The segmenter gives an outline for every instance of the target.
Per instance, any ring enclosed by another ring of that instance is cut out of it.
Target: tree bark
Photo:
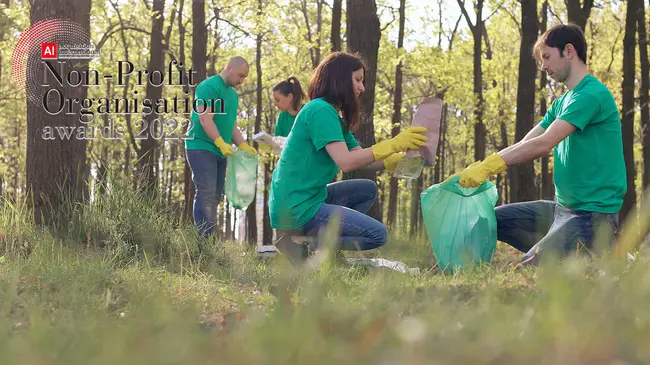
[[[365,91],[360,98],[361,108],[361,121],[360,126],[355,135],[362,147],[371,147],[375,142],[373,118],[375,95],[375,88],[378,58],[378,52],[381,33],[379,19],[377,15],[375,0],[347,0],[347,19],[348,39],[347,46],[349,52],[357,52],[365,61],[368,68],[364,80]],[[360,171],[344,174],[346,179],[369,179],[376,182],[376,173],[372,171]],[[381,221],[381,207],[375,202],[366,214]]]
[[[649,94],[650,82],[650,64],[648,53],[648,35],[645,23],[645,11],[644,0],[636,0],[641,3],[638,9],[638,31],[639,41],[638,39],[641,69],[641,73],[639,91],[639,99],[641,107],[641,121],[643,140],[643,181],[644,191],[650,184],[650,98]]]
[[[536,63],[532,53],[532,49],[538,35],[537,18],[537,0],[521,0],[521,36],[518,75],[536,75]],[[535,115],[535,77],[518,77],[515,140],[520,141],[533,128]],[[536,200],[537,194],[535,185],[533,160],[513,167],[508,173],[513,175],[511,190],[513,202],[528,201]]]
[[[549,170],[550,157],[548,155],[542,157],[541,162],[541,199],[550,200],[554,200],[555,191],[553,179],[553,172]],[[546,72],[540,72],[540,116],[543,117],[547,111],[547,98],[546,93],[547,77]],[[544,0],[542,7],[541,20],[539,25],[540,35],[547,31],[548,0]]]
[[[256,35],[256,70],[257,78],[256,101],[256,113],[254,132],[256,134],[260,132],[263,109],[262,96],[262,69],[261,64],[263,35],[260,33]],[[255,194],[253,200],[247,209],[247,240],[250,245],[257,246],[258,236],[256,212],[257,204],[257,194]],[[262,0],[258,0],[258,16],[262,16],[263,3]]]
[[[207,31],[205,23],[205,0],[192,0],[192,7],[193,26],[192,31],[192,65],[191,67],[194,74],[193,82],[197,85],[205,79],[207,72],[206,68],[207,56]],[[184,214],[186,221],[191,221],[193,216],[193,203],[195,192],[194,186],[191,177],[191,170],[186,158],[184,158]]]
[[[590,12],[594,4],[594,0],[583,0],[583,4],[581,4],[581,0],[564,0],[567,7],[568,17],[569,22],[574,23],[579,26],[580,26],[584,33],[586,27],[587,21],[590,15]]]
[[[624,156],[627,173],[627,192],[620,212],[621,220],[625,220],[626,216],[636,206],[636,194],[635,187],[636,169],[634,161],[634,110],[635,104],[634,93],[635,89],[634,85],[635,79],[635,62],[636,40],[635,42],[638,4],[637,0],[628,0],[627,7],[625,34],[623,44],[623,70],[622,93],[622,133]]]
[[[164,8],[165,0],[154,0],[152,8],[153,12],[150,42],[150,54],[147,69],[153,82],[148,82],[146,86],[146,98],[152,101],[153,111],[144,117],[142,127],[139,134],[142,138],[138,152],[138,184],[142,190],[154,197],[158,195],[157,191],[156,160],[158,144],[156,137],[160,132],[157,127],[156,119],[161,120],[156,111],[156,103],[162,96],[163,86],[154,86],[161,82],[164,71],[164,65],[165,55],[162,41],[163,41]],[[154,78],[153,72],[160,72],[160,78]]]
[[[475,120],[474,131],[474,142],[475,150],[474,157],[476,161],[485,159],[486,149],[486,128],[483,122],[483,117],[484,99],[482,83],[482,39],[485,32],[484,30],[485,24],[482,15],[484,0],[476,0],[474,7],[476,15],[476,23],[472,23],[467,12],[463,1],[457,0],[464,16],[473,36],[473,91],[476,98],[476,103],[474,111]]]
[[[331,45],[332,43],[331,52],[342,51],[341,40],[341,28],[342,6],[342,0],[333,0],[332,20],[331,37]]]
[[[392,138],[398,135],[400,131],[402,102],[403,76],[401,55],[395,70],[395,86],[393,112],[392,123]],[[398,184],[397,178],[391,176],[389,187],[388,220],[388,226],[392,226],[395,224],[397,212]],[[403,50],[404,31],[405,23],[405,0],[400,0],[400,5],[399,10],[400,16],[399,20],[398,43],[397,47],[399,56]]]
[[[40,225],[46,225],[69,222],[69,218],[59,210],[66,204],[85,200],[86,182],[82,180],[86,169],[86,152],[87,140],[77,137],[75,132],[70,139],[57,136],[50,139],[44,139],[44,127],[55,129],[60,126],[69,130],[83,125],[79,119],[79,105],[74,105],[74,115],[68,115],[64,112],[53,115],[48,114],[43,105],[27,100],[27,111],[26,179],[28,192],[32,194],[35,222]],[[30,9],[30,21],[32,25],[47,18],[62,18],[74,21],[90,34],[90,18],[91,0],[52,0],[33,2]],[[52,82],[50,88],[58,89],[62,98],[70,98],[85,99],[87,95],[87,86],[72,87],[65,81],[65,77],[73,68],[82,74],[88,70],[88,61],[72,62],[68,61],[62,65],[63,86],[58,85],[57,80]],[[41,72],[27,72],[27,84],[41,85],[42,70]],[[32,52],[30,57],[35,64],[42,64],[35,58],[40,58],[40,53]],[[37,91],[41,100],[48,88],[41,86]],[[56,98],[48,98],[47,102],[51,107],[59,104]],[[51,41],[66,43],[54,35]],[[89,38],[85,43],[90,44]]]

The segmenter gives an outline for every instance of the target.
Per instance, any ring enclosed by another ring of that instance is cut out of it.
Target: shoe
[[[307,260],[309,253],[308,246],[303,243],[295,243],[290,235],[283,235],[277,242],[276,240],[275,246],[281,254],[285,255],[288,259],[293,265],[299,265],[303,263]]]
[[[538,266],[539,264],[540,255],[536,254],[531,255],[533,256],[526,256],[514,267],[515,271],[521,270],[526,267],[533,266]]]

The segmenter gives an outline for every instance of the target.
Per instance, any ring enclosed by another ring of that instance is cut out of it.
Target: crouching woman
[[[343,52],[335,52],[327,56],[315,70],[309,88],[310,101],[301,108],[272,177],[269,201],[271,226],[278,230],[277,249],[296,265],[307,258],[309,247],[316,250],[321,244],[318,235],[334,215],[339,216],[340,228],[337,248],[343,250],[368,250],[380,247],[387,241],[387,229],[382,223],[365,214],[377,199],[377,186],[374,181],[361,179],[330,183],[340,170],[349,172],[360,169],[388,170],[393,172],[397,162],[406,150],[419,148],[428,139],[421,134],[427,131],[424,127],[416,127],[405,130],[392,139],[381,141],[368,148],[362,148],[353,135],[360,122],[360,96],[364,91],[365,64],[357,56]]]

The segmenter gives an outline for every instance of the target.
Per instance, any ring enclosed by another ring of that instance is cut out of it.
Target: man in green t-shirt
[[[223,194],[227,161],[225,157],[233,153],[233,142],[241,150],[257,154],[256,150],[247,144],[236,126],[238,103],[238,96],[234,88],[242,84],[248,75],[249,69],[248,62],[243,58],[238,56],[230,59],[228,63],[221,73],[210,77],[198,84],[195,91],[195,98],[191,120],[191,126],[186,134],[189,138],[185,140],[186,155],[192,174],[192,179],[196,188],[193,210],[194,219],[202,238],[212,234],[216,218],[217,208]]]
[[[610,227],[603,232],[610,232],[605,238],[611,245],[618,225],[618,214],[627,190],[626,171],[623,154],[620,116],[615,100],[606,86],[587,71],[586,60],[587,45],[581,28],[572,24],[555,26],[543,34],[534,46],[534,56],[541,61],[543,71],[556,81],[564,84],[570,90],[555,100],[540,123],[536,126],[518,143],[490,156],[481,162],[476,162],[459,174],[459,184],[470,187],[478,186],[491,175],[500,173],[511,166],[527,162],[554,152],[554,179],[557,201],[539,201],[508,204],[496,208],[497,228],[497,238],[526,253],[520,265],[538,264],[543,252],[551,252],[563,256],[576,249],[578,242],[591,249],[598,227]]]

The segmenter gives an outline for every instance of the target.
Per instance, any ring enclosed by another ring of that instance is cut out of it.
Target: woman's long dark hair
[[[304,103],[303,100],[306,100],[307,98],[302,88],[300,83],[296,77],[292,75],[288,78],[278,83],[274,86],[272,90],[273,92],[278,91],[283,95],[286,96],[289,94],[293,94],[292,106],[294,110],[299,111]]]
[[[345,127],[351,131],[355,131],[358,127],[360,123],[360,107],[359,100],[354,92],[352,80],[352,73],[360,69],[364,69],[364,76],[367,68],[361,58],[353,54],[342,52],[333,52],[328,55],[317,67],[314,71],[312,79],[309,87],[309,99],[322,98],[342,110]]]

